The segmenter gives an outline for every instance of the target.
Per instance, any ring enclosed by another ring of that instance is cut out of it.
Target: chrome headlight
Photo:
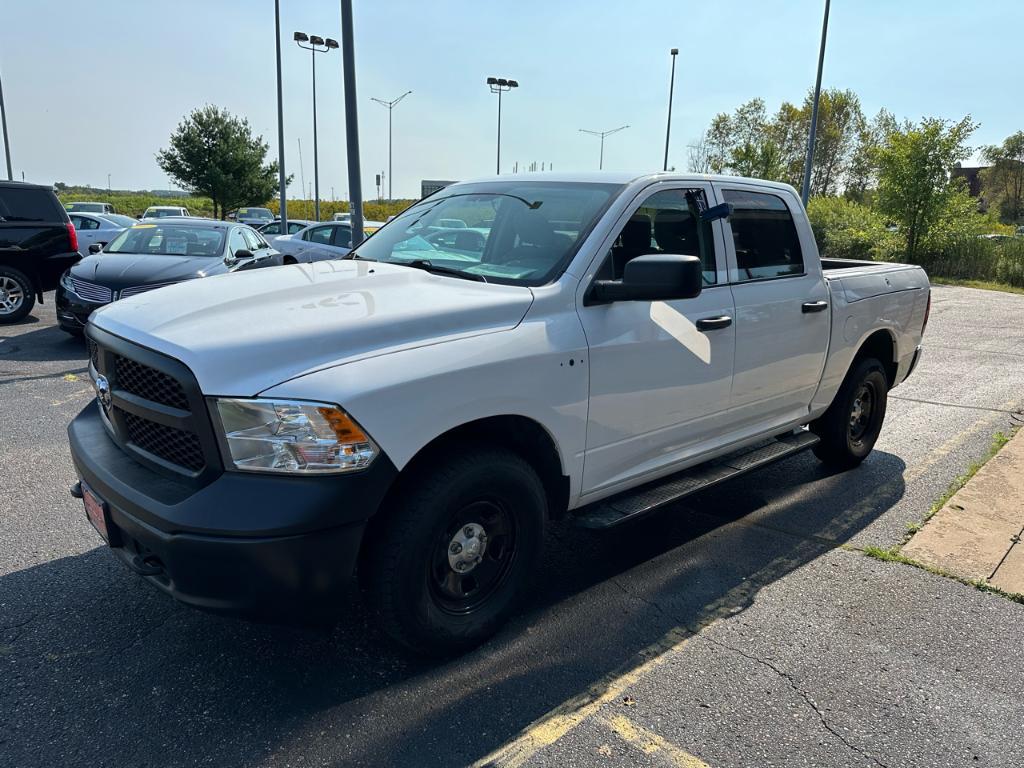
[[[74,287],[71,278],[70,270],[66,270],[61,276],[60,279],[60,285],[66,290],[73,293],[75,292]]]
[[[223,458],[226,466],[237,470],[292,473],[333,473],[357,470],[368,466],[379,452],[377,447],[362,429],[343,409],[331,404],[304,401],[218,398],[210,403],[219,428]]]

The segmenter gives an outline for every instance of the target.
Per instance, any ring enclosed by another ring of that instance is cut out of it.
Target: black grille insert
[[[125,357],[117,356],[115,366],[116,383],[118,387],[139,397],[155,402],[183,410],[188,410],[188,398],[180,383],[170,375]]]
[[[98,367],[99,361],[99,354],[98,345],[89,338],[87,341],[89,352],[90,360],[95,370]]]
[[[117,409],[127,429],[128,440],[137,447],[166,461],[193,471],[200,471],[204,466],[202,447],[198,436],[194,433],[157,423],[123,410]]]

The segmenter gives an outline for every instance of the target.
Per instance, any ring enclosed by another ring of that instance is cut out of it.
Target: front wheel
[[[847,376],[826,413],[810,425],[811,431],[819,436],[820,441],[813,449],[816,456],[825,464],[840,469],[847,469],[859,465],[872,450],[881,430],[887,406],[888,381],[882,364],[875,358],[866,358],[859,361]]]
[[[484,641],[502,625],[525,594],[541,553],[546,506],[544,487],[533,468],[518,455],[501,449],[484,447],[462,453],[415,475],[401,490],[372,527],[363,562],[369,601],[384,630],[398,643],[416,654],[437,655],[464,651]]]

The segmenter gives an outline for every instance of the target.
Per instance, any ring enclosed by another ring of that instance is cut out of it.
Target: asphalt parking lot
[[[24,324],[0,327],[0,459],[4,480],[0,503],[0,765],[276,766],[297,765],[656,765],[776,766],[1022,765],[1019,725],[1024,721],[1024,605],[905,565],[882,563],[856,551],[866,545],[893,546],[967,465],[985,453],[994,434],[1024,419],[1024,296],[937,286],[924,357],[916,374],[893,394],[882,438],[870,459],[856,471],[830,475],[807,453],[694,497],[665,513],[609,534],[556,527],[529,607],[493,640],[470,655],[443,663],[414,662],[394,654],[359,609],[333,630],[275,627],[208,615],[178,606],[127,571],[107,553],[67,489],[75,479],[63,432],[69,419],[92,398],[83,344],[55,328],[51,295]]]

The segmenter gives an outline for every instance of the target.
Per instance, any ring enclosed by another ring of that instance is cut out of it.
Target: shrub
[[[811,198],[808,207],[808,215],[821,255],[833,258],[862,259],[885,259],[899,246],[893,234],[887,231],[883,218],[869,207],[843,198]]]

